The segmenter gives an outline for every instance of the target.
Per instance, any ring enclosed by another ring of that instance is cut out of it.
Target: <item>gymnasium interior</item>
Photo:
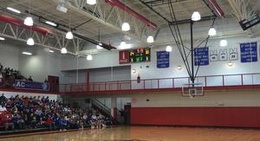
[[[259,13],[260,7],[260,1],[248,0],[0,0],[0,11],[0,141],[21,141],[25,140],[48,141],[153,141],[235,141],[260,141],[260,125],[260,65],[259,61],[260,21]]]

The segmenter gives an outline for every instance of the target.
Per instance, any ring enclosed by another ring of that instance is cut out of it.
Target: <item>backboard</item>
[[[182,96],[184,97],[188,97],[203,96],[204,94],[203,87],[203,83],[189,83],[187,84],[183,84],[182,87]]]

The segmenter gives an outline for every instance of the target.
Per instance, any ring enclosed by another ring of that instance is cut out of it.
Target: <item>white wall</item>
[[[56,76],[60,76],[60,67],[62,59],[59,54],[61,53],[57,52],[53,53],[47,52],[42,48],[35,51],[34,51],[32,56],[27,56],[20,53],[19,56],[19,70],[22,72],[20,73],[26,77],[32,76],[33,80],[36,81],[43,82],[48,76],[49,75]]]
[[[182,92],[160,93],[153,93],[138,95],[133,95],[132,98],[132,107],[240,107],[238,106],[245,107],[249,106],[254,107],[259,107],[260,105],[259,99],[260,99],[259,91],[252,90],[248,89],[249,90],[241,90],[235,91],[237,90],[229,91],[206,91],[204,95],[205,96],[197,96],[193,98],[187,97],[183,97],[181,93]]]
[[[86,81],[87,77],[86,76],[87,71],[86,73],[87,70],[76,70],[74,71],[64,71],[60,72],[62,73],[60,78],[60,82],[63,83],[86,83],[87,79]]]
[[[99,68],[93,69],[78,70],[70,71],[63,71],[62,73],[61,82],[64,83],[86,83],[87,79],[87,74],[89,71],[89,77],[90,82],[97,82],[110,81],[125,80],[129,80],[131,79],[130,66],[120,66],[118,67]]]
[[[0,61],[5,68],[7,67],[12,68],[16,70],[19,70],[23,76],[27,77],[32,76],[33,80],[36,81],[42,82],[46,79],[48,75],[59,76],[60,76],[61,64],[62,58],[61,60],[60,54],[59,52],[53,53],[47,52],[44,48],[37,46],[28,46],[24,43],[18,41],[14,41],[9,39],[4,40],[6,41],[1,41],[0,44],[1,48],[0,49]],[[22,54],[23,51],[28,51],[33,53],[33,55],[31,56],[27,56]]]
[[[8,44],[6,41],[0,41],[0,62],[4,67],[5,68],[12,68],[16,70],[20,70],[18,69],[19,65],[19,51],[18,47]]]
[[[260,38],[239,37],[235,37],[233,38],[226,38],[228,41],[228,46],[226,47],[220,47],[219,44],[220,39],[210,39],[208,43],[209,51],[209,56],[211,50],[214,50],[227,49],[228,52],[230,48],[234,48],[237,49],[238,53],[238,59],[236,60],[232,60],[233,65],[234,66],[230,67],[226,64],[230,61],[229,60],[223,61],[209,62],[209,65],[204,66],[200,66],[198,73],[198,76],[217,75],[231,74],[254,73],[259,73],[260,62],[259,58],[260,54],[258,50],[258,60],[257,62],[247,63],[241,63],[240,60],[240,43],[253,42],[257,42],[258,44],[258,49],[259,51]],[[131,64],[131,69],[134,69],[138,72],[134,73],[136,74],[132,73],[131,78],[135,80],[138,74],[140,75],[141,79],[163,78],[184,77],[188,77],[188,74],[186,70],[183,62],[176,46],[173,46],[173,50],[170,54],[170,67],[168,68],[161,68],[161,69],[156,67],[156,52],[159,51],[164,51],[166,46],[159,46],[161,47],[156,47],[152,48],[151,53],[152,53],[151,62]],[[181,65],[182,69],[178,71],[177,66]],[[187,43],[187,47],[189,47],[189,44]],[[196,68],[195,66],[195,72],[196,70],[197,66]],[[190,58],[187,59],[190,60]]]
[[[86,69],[98,68],[102,68],[114,66],[119,66],[119,59],[118,52],[117,50],[113,50],[111,51],[105,51],[99,54],[93,55],[93,60],[91,61],[87,61],[86,58],[82,57],[79,58],[75,57],[68,57],[63,59],[62,64],[62,69],[63,71],[68,70]],[[78,64],[77,62],[78,59]]]
[[[131,78],[131,73],[130,66],[123,66],[121,67],[112,67],[106,68],[94,69],[90,70],[90,82],[94,82],[107,81],[126,80],[130,80]]]

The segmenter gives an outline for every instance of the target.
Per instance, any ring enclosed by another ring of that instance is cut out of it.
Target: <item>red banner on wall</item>
[[[129,51],[127,50],[123,50],[125,51],[119,51],[119,62],[120,64],[129,63]]]

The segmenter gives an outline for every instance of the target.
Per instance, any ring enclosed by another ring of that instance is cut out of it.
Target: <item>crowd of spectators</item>
[[[4,67],[1,63],[0,61],[0,87],[12,87],[15,80],[21,80],[28,81],[28,78],[24,77],[21,73],[21,72],[12,68],[6,67]]]
[[[27,78],[23,76],[19,70],[16,70],[12,68],[6,67],[4,67],[1,63],[0,61],[0,87],[13,87],[13,85],[15,81],[16,80],[29,81],[33,81],[32,76],[30,76]]]
[[[103,127],[108,124],[111,124],[111,120],[98,112],[93,112],[90,110],[84,110],[80,108],[73,108],[60,102],[54,100],[50,100],[48,96],[44,97],[45,96],[21,96],[17,95],[6,98],[4,94],[0,98],[0,126],[2,126],[3,130],[18,130],[25,129],[42,128],[46,128],[50,130],[57,130],[78,129],[83,128],[87,126],[94,128],[99,128]]]

